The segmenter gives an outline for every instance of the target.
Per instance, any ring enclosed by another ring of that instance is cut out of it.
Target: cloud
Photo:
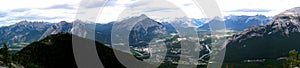
[[[269,16],[273,16],[279,14],[279,13],[284,11],[288,9],[290,9],[295,7],[300,6],[300,0],[215,0],[217,1],[219,6],[222,11],[224,11],[223,15],[254,15],[261,14]],[[244,11],[244,13],[240,12],[225,12],[228,11],[239,9],[246,9],[244,8],[249,9],[270,9],[273,11],[267,12],[249,12],[245,13]]]
[[[130,3],[129,0],[118,0],[117,5],[115,6],[108,7],[104,7],[99,17],[99,22],[106,22],[115,21],[119,19],[122,20],[122,18],[126,18],[134,16],[138,16],[141,14],[145,14],[149,16],[151,18],[166,18],[181,17],[185,16],[189,17],[198,18],[203,16],[201,12],[196,5],[195,6],[192,0],[167,0],[169,1],[161,0],[147,0],[131,1]],[[120,2],[122,1],[127,1],[129,2]],[[123,5],[121,4],[123,3]]]
[[[104,3],[106,7],[109,6],[115,6],[118,4],[116,2],[119,0],[83,0],[85,1],[81,2],[81,6],[85,7],[86,8],[91,8],[104,7]]]
[[[79,14],[89,13],[91,11],[83,12],[77,12],[76,10],[78,6],[83,7],[87,9],[95,9],[103,6],[103,11],[102,10],[99,20],[106,22],[115,21],[124,10],[128,8],[137,9],[135,10],[130,10],[127,12],[135,12],[128,15],[134,15],[134,13],[142,13],[146,12],[147,15],[155,14],[166,17],[171,16],[183,16],[175,13],[180,11],[184,11],[187,16],[193,18],[199,18],[204,16],[199,8],[194,4],[193,0],[166,0],[170,2],[180,8],[174,9],[174,6],[168,5],[165,4],[164,0],[82,0],[84,1],[78,0],[22,0],[8,0],[0,4],[0,20],[8,19],[13,20],[18,20],[21,18],[30,19],[34,18],[44,20],[64,20],[63,17],[70,18],[74,18],[75,20],[76,13]],[[261,14],[269,16],[272,16],[281,12],[288,9],[295,7],[300,6],[300,0],[271,0],[273,1],[265,0],[216,0],[221,10],[223,15],[254,15]],[[105,6],[102,5],[105,3]]]
[[[28,8],[21,8],[19,9],[14,9],[10,11],[12,12],[23,12],[31,10]]]
[[[194,4],[192,3],[185,3],[187,4],[183,4],[183,6],[189,6]]]
[[[273,10],[265,9],[235,9],[237,10],[225,11],[226,12],[271,12]]]
[[[159,7],[156,7],[152,8],[148,8],[143,11],[146,12],[154,12],[159,11],[161,12],[166,11],[164,12],[175,11],[179,9],[177,8],[169,8]]]
[[[6,17],[8,14],[9,13],[3,12],[0,11],[0,17]]]
[[[0,26],[4,26],[13,24],[23,20],[36,21],[58,22],[61,21],[65,20],[66,21],[72,21],[74,20],[77,7],[78,7],[81,0],[8,0],[6,1],[2,1],[5,3],[1,3],[0,6]]]
[[[19,20],[50,20],[62,18],[66,18],[64,17],[58,17],[60,16],[56,17],[49,17],[45,16],[33,15],[29,15],[27,16],[21,16],[13,17],[6,19],[6,21],[10,21]]]
[[[61,4],[57,5],[55,5],[45,8],[41,8],[44,9],[75,9],[72,5],[66,4]]]
[[[0,21],[0,27],[4,26],[8,26],[13,24],[15,23],[4,21]]]
[[[148,0],[143,0],[145,1],[138,1],[137,3],[131,4],[126,4],[125,6],[129,8],[133,8],[143,6],[148,5],[152,2]]]

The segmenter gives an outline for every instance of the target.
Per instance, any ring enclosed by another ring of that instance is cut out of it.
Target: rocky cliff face
[[[57,23],[50,27],[43,33],[42,32],[42,36],[38,39],[42,39],[48,36],[48,35],[55,34],[62,32],[70,32],[73,25],[72,23],[69,23],[65,21],[60,21],[62,22]]]
[[[162,35],[167,34],[167,30],[166,29],[161,23],[157,22],[152,19],[151,19],[145,15],[139,15],[141,16],[134,17],[117,22],[116,21],[114,25],[118,26],[118,28],[126,29],[126,30],[130,31],[129,38],[129,43],[134,45],[135,44],[146,42],[150,42],[153,38],[156,38]]]

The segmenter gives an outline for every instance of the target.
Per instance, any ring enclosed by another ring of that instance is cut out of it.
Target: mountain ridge
[[[230,61],[241,61],[251,59],[274,59],[286,56],[288,56],[288,52],[293,49],[300,50],[300,46],[297,44],[300,44],[297,40],[299,40],[300,36],[300,24],[299,26],[300,20],[299,16],[300,14],[300,9],[298,6],[297,8],[293,8],[285,11],[273,17],[273,18],[268,24],[257,26],[253,26],[241,32],[234,35],[228,39],[228,43],[226,43],[227,48],[225,60]],[[238,58],[237,55],[241,55]]]

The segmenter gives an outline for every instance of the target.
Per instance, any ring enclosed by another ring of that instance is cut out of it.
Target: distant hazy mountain
[[[202,26],[209,21],[207,18],[195,19],[197,18],[191,18],[192,23],[194,23],[194,25],[198,27]]]
[[[207,23],[197,29],[200,30],[210,30],[211,29],[210,25],[213,25],[215,29],[213,30],[225,29],[223,28],[224,26],[224,22],[220,17],[216,17],[214,18]],[[222,28],[222,26],[223,26],[223,27]]]
[[[9,44],[24,42],[30,42],[37,41],[48,28],[53,25],[53,24],[45,22],[34,22],[22,21],[13,25],[8,26],[0,27],[0,44],[6,43]]]
[[[300,24],[299,26],[300,20],[300,8],[298,7],[296,8],[290,9],[283,12],[273,17],[272,21],[265,25],[255,26],[249,28],[237,34],[233,35],[233,37],[229,38],[227,45],[226,57],[225,60],[228,61],[238,61],[246,60],[251,59],[249,60],[260,59],[275,59],[281,57],[288,56],[289,51],[293,49],[300,50],[300,41],[299,43],[300,37]]]
[[[227,16],[225,17],[225,21],[224,21],[227,28],[228,29],[236,30],[240,31],[250,27],[250,26],[257,25],[262,25],[267,23],[272,19],[263,15],[249,16],[241,15],[243,16]]]
[[[202,18],[198,19],[194,18],[182,17],[178,17],[180,18],[162,18],[154,19],[154,20],[159,22],[162,23],[178,24],[181,24],[183,26],[195,27],[199,27],[206,23],[208,20],[207,18]]]
[[[269,22],[271,18],[267,17],[263,15],[249,16],[241,15],[243,16],[229,15],[231,16],[226,16],[225,15],[224,20],[223,19],[219,19],[217,20],[223,21],[224,21],[225,26],[226,24],[226,29],[234,30],[239,31],[241,31],[254,25],[261,25],[265,24]],[[204,30],[210,30],[210,29],[209,23],[207,23],[202,26],[197,29]],[[216,19],[213,19],[213,21],[216,21]]]

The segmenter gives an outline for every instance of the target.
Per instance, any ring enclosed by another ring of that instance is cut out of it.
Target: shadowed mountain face
[[[111,40],[111,33],[112,27],[114,22],[111,22],[107,24],[96,24],[96,26],[95,31],[96,29],[95,37],[97,41],[102,43],[109,44],[110,44]]]
[[[17,61],[26,67],[36,67],[34,66],[43,67],[41,68],[45,67],[48,68],[64,66],[65,67],[73,67],[71,68],[77,67],[73,56],[72,47],[72,36],[71,34],[61,33],[62,34],[53,35],[49,36],[44,39],[40,41],[34,42],[30,44],[24,48],[20,51],[16,53],[16,59],[13,60]]]
[[[124,67],[116,58],[112,49],[100,43],[90,40],[75,36],[72,37],[72,35],[68,33],[57,33],[59,34],[51,35],[40,41],[31,43],[31,44],[24,48],[20,51],[16,53],[15,61],[17,61],[26,67],[30,67],[29,68],[38,66],[40,68],[55,68],[59,67],[70,68],[76,68],[77,66],[75,61],[73,52],[72,47],[72,39],[75,40],[73,39],[79,40],[83,42],[91,42],[91,41],[96,43],[96,47],[98,54],[99,58],[100,58],[102,63],[104,66],[109,68],[114,67]],[[118,51],[115,51],[119,54],[124,58],[127,58],[131,56],[133,56],[129,54]],[[139,65],[143,65],[147,66],[146,63],[139,63]],[[139,61],[134,61],[131,63],[136,63]]]
[[[300,50],[300,41],[299,43],[300,37],[300,24],[299,26],[300,20],[300,8],[298,7],[296,8],[290,9],[283,12],[273,17],[273,20],[267,24],[266,25],[256,26],[251,27],[237,34],[233,35],[233,37],[229,38],[227,45],[227,48],[225,60],[228,61],[235,61],[239,62],[243,60],[254,59],[274,59],[286,56],[288,56],[289,51],[293,49]]]
[[[165,34],[167,34],[166,28],[160,23],[153,20],[149,18],[145,15],[141,15],[141,16],[134,18],[128,19],[120,22],[124,23],[125,21],[125,23],[129,21],[143,19],[139,21],[138,21],[131,30],[130,35],[129,33],[130,44],[136,44],[142,42],[149,42],[153,39]],[[129,25],[134,25],[132,24],[126,24]],[[126,26],[127,25],[123,26],[126,27]]]

